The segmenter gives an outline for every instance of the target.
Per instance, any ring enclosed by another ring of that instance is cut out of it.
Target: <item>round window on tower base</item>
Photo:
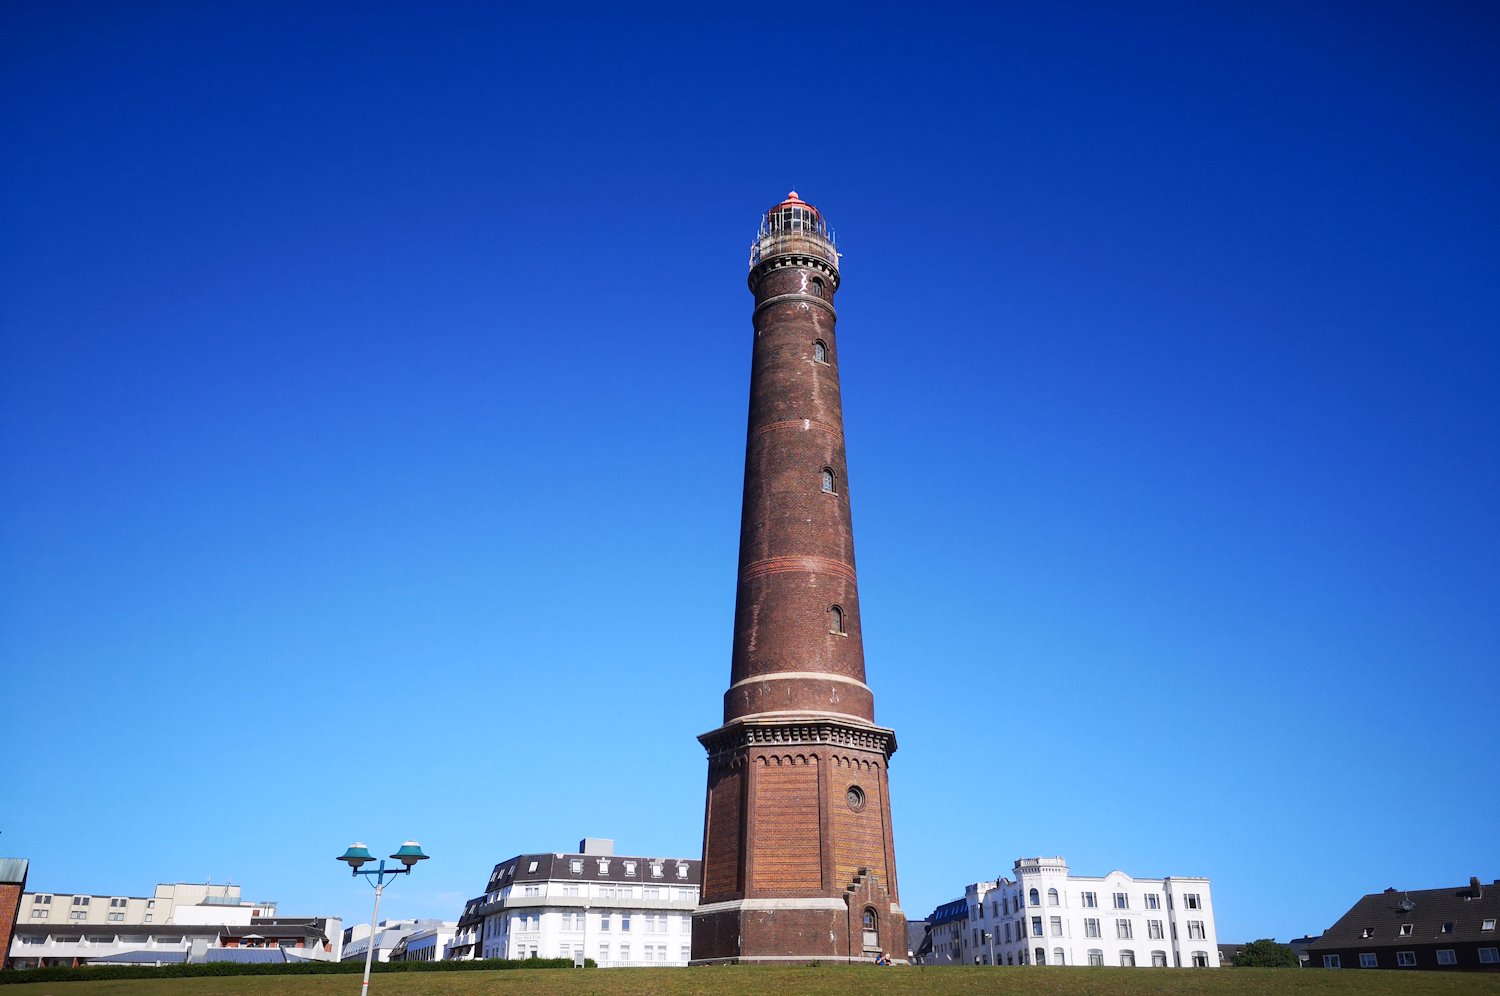
[[[846,800],[849,807],[852,811],[859,812],[864,808],[866,800],[864,792],[857,786],[851,786],[847,789],[846,796]]]

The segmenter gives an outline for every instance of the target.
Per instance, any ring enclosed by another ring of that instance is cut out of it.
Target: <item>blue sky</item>
[[[18,3],[0,8],[0,627],[9,750],[0,853],[29,856],[36,889],[141,894],[158,881],[234,881],[289,913],[366,917],[369,893],[331,861],[355,837],[386,853],[415,835],[434,856],[384,904],[386,914],[455,917],[498,859],[607,835],[628,853],[697,854],[706,763],[694,736],[716,726],[728,672],[751,337],[744,261],[760,213],[794,187],[828,214],[844,250],[840,352],[867,662],[879,720],[898,731],[892,791],[902,904],[915,917],[1025,856],[1063,854],[1079,874],[1210,875],[1223,940],[1323,930],[1363,892],[1500,878],[1494,705],[1500,686],[1500,417],[1495,400],[1500,259],[1500,15],[1488,4],[1001,5],[510,9],[499,4]]]

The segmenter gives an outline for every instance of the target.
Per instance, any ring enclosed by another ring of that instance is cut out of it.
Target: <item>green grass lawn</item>
[[[1500,993],[1500,974],[1415,972],[1234,969],[1209,970],[1034,967],[996,968],[882,968],[860,967],[731,967],[680,969],[524,970],[485,972],[378,974],[371,978],[371,994],[527,994],[531,996],[618,996],[637,993],[708,994],[734,996],[861,996],[865,994],[952,994],[989,993],[1098,994],[1104,996],[1169,996],[1173,994],[1358,993],[1363,994]],[[142,994],[201,996],[212,994],[358,994],[360,982],[358,975],[283,977],[228,977],[49,984],[6,989],[7,996]]]

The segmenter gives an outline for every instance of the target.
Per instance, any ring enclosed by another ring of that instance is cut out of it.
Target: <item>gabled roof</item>
[[[1500,879],[1489,885],[1478,884],[1477,879],[1467,887],[1405,891],[1390,889],[1363,897],[1323,935],[1307,947],[1310,952],[1359,948],[1365,950],[1390,947],[1410,947],[1414,945],[1488,941],[1500,944],[1500,930],[1482,930],[1484,921],[1500,919]],[[1410,928],[1408,933],[1402,933],[1403,926]]]

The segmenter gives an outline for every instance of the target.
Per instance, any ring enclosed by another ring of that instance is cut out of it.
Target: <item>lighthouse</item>
[[[840,255],[823,214],[793,192],[763,215],[748,261],[754,336],[730,684],[723,700],[722,725],[698,737],[708,756],[702,892],[692,920],[692,963],[868,962],[883,953],[904,961],[907,946],[905,919],[898,902],[888,771],[896,745],[894,732],[875,723],[873,695],[866,681],[841,399],[835,299],[840,287]]]

